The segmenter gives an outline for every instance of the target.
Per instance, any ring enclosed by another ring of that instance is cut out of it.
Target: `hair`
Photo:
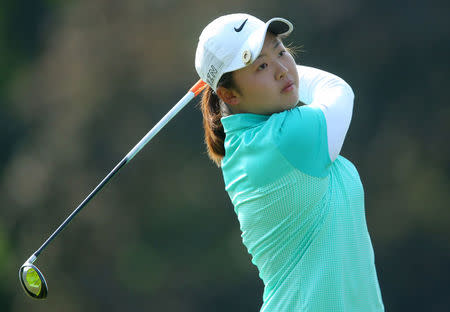
[[[225,141],[225,132],[220,118],[231,113],[230,112],[227,104],[223,102],[209,85],[203,92],[200,105],[203,117],[203,122],[205,141],[209,158],[219,167],[225,154],[224,139]],[[238,89],[233,78],[232,71],[227,73],[223,74],[218,83],[217,87],[221,86],[230,89],[238,90]]]

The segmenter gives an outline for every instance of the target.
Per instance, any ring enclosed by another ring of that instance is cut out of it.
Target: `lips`
[[[288,81],[284,86],[281,92],[283,93],[286,92],[292,91],[294,87],[294,82],[292,81]]]

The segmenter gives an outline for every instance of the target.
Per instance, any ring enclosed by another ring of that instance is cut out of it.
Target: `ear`
[[[240,103],[240,95],[235,91],[234,90],[219,86],[216,91],[216,93],[220,99],[224,102],[229,105],[234,106]]]

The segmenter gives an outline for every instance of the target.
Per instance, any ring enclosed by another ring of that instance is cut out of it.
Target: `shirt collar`
[[[223,125],[225,133],[228,133],[233,131],[244,130],[248,128],[252,128],[266,121],[270,118],[270,115],[264,115],[248,113],[238,113],[240,114],[235,114],[220,118]]]

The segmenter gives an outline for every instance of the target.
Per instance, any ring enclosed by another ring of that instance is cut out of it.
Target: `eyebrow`
[[[277,37],[275,43],[273,46],[273,50],[275,50],[281,43],[281,42]],[[266,54],[261,54],[255,59],[259,59],[260,57],[264,57],[265,55]]]

